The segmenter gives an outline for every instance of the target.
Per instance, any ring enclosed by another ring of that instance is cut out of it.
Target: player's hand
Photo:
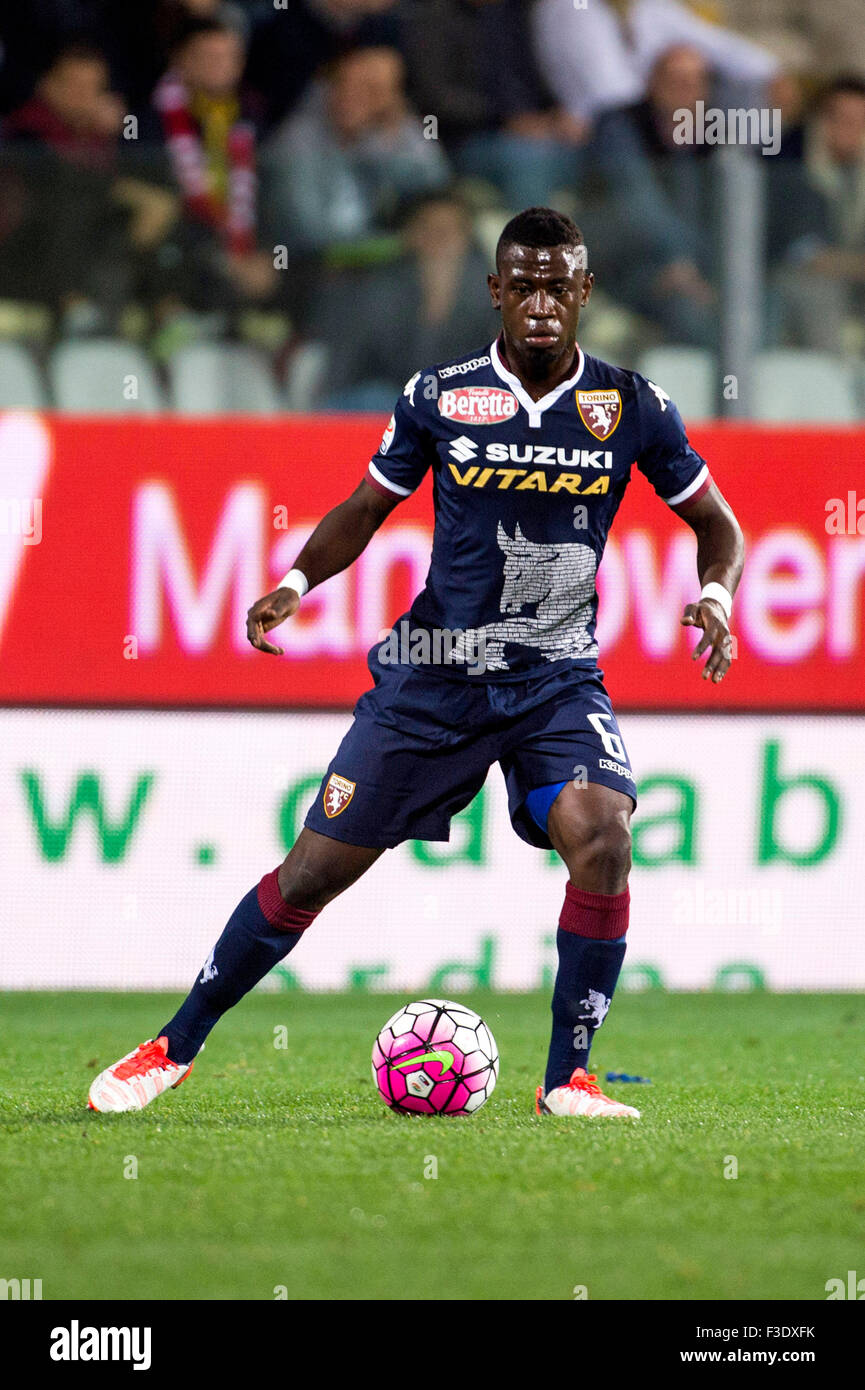
[[[259,650],[276,655],[284,654],[283,649],[272,644],[266,640],[265,633],[280,624],[297,611],[300,603],[300,597],[294,589],[281,588],[256,601],[248,611],[247,618],[247,636],[250,643]]]
[[[698,603],[686,605],[681,621],[681,625],[701,627],[703,634],[692,654],[692,659],[696,660],[710,648],[710,654],[701,674],[704,679],[712,679],[714,683],[720,682],[730,666],[733,653],[732,639],[724,611],[714,599],[702,599]]]

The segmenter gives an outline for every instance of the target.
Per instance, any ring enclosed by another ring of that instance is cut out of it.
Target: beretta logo
[[[463,424],[486,425],[502,423],[512,418],[519,408],[517,398],[510,392],[494,387],[471,386],[442,392],[439,399],[439,411],[446,418]]]

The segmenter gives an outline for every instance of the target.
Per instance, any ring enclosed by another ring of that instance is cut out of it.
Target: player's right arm
[[[298,555],[294,566],[306,576],[310,589],[349,567],[362,553],[374,533],[401,499],[399,495],[384,496],[363,479],[354,493],[324,516]],[[280,588],[256,601],[247,613],[247,636],[251,644],[259,650],[282,656],[282,650],[266,640],[265,634],[294,614],[299,606],[301,597],[293,588]]]
[[[310,589],[349,567],[360,555],[376,531],[397,504],[418,486],[432,460],[431,441],[415,403],[415,393],[421,374],[417,373],[408,383],[388,425],[379,450],[370,463],[367,475],[348,498],[325,515],[300,552],[294,566],[306,579]],[[283,655],[283,651],[266,640],[265,634],[295,613],[302,598],[294,589],[281,587],[254,603],[247,614],[247,636],[253,647],[270,654]]]

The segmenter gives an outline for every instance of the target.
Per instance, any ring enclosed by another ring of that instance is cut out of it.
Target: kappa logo
[[[662,411],[666,411],[667,405],[671,401],[671,397],[657,385],[651,381],[647,379],[647,383],[649,387],[655,395]]]
[[[421,374],[419,370],[412,376],[406,384],[403,391],[403,397],[408,398],[413,408],[415,404],[414,395]]]
[[[501,424],[514,417],[519,409],[519,404],[513,393],[494,387],[472,386],[442,391],[438,407],[440,414],[445,418],[468,424],[479,425]]]
[[[465,375],[481,367],[491,365],[491,360],[488,355],[471,359],[448,367],[444,367],[439,370],[438,374],[441,379],[446,379],[456,375]]]
[[[631,780],[632,775],[630,770],[615,760],[601,757],[598,761],[600,769],[610,771],[621,777]]]
[[[334,818],[344,811],[353,797],[356,787],[356,783],[332,772],[325,787],[324,798],[324,810],[328,818]]]
[[[614,432],[620,422],[622,414],[622,400],[618,390],[601,390],[583,391],[578,389],[575,393],[578,412],[584,425],[597,439],[606,440]]]

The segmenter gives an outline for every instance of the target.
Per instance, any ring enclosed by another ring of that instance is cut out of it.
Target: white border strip
[[[404,497],[411,495],[412,489],[406,488],[391,481],[377,468],[373,462],[370,462],[368,466],[370,472],[375,480],[396,494]]]
[[[709,474],[708,466],[704,464],[704,466],[692,481],[687,486],[684,490],[672,497],[663,499],[670,507],[678,504],[685,500],[698,490]]]

